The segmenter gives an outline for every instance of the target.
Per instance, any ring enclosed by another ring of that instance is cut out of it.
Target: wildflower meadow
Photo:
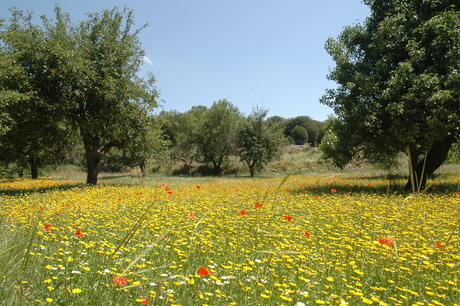
[[[454,177],[447,178],[427,192],[413,195],[392,189],[387,180],[380,177],[300,176],[288,176],[279,178],[210,178],[173,180],[151,184],[103,184],[88,186],[79,182],[60,180],[2,179],[0,183],[2,193],[0,210],[0,305],[297,305],[460,305],[460,194]]]

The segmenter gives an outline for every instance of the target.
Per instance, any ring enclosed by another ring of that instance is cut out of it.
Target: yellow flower
[[[77,294],[82,292],[82,290],[78,288],[74,288],[76,289],[72,289],[72,293],[73,293]]]
[[[53,299],[51,298],[46,298],[46,302],[50,302],[49,303],[53,302]]]
[[[362,299],[363,303],[368,304],[373,304],[373,301],[364,297],[362,297]]]
[[[265,294],[261,294],[260,296],[265,299],[271,298],[270,297],[270,296]]]

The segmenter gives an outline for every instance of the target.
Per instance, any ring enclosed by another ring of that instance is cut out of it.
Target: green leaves
[[[13,9],[11,21],[0,34],[5,46],[6,54],[11,55],[22,71],[11,77],[19,86],[8,84],[8,89],[24,94],[34,93],[34,104],[24,108],[29,113],[36,111],[38,105],[46,117],[45,122],[63,123],[78,127],[86,151],[89,183],[96,183],[98,170],[102,157],[114,147],[125,148],[135,137],[148,138],[143,127],[157,106],[158,93],[154,85],[155,79],[149,74],[145,80],[137,77],[145,53],[140,46],[138,34],[141,29],[133,30],[134,23],[133,12],[125,8],[122,12],[116,8],[98,13],[88,14],[88,19],[76,24],[72,23],[69,15],[56,6],[54,21],[42,16],[42,26],[32,25],[32,16]],[[40,132],[36,139],[44,133]]]
[[[458,70],[460,66],[460,13],[455,1],[414,0],[409,1],[364,1],[371,9],[372,14],[364,24],[345,28],[336,40],[330,38],[326,44],[326,49],[337,63],[328,77],[339,84],[339,89],[329,90],[321,101],[333,108],[339,121],[332,125],[336,148],[360,149],[366,157],[386,152],[390,154],[401,151],[409,144],[417,148],[417,155],[426,153],[435,141],[458,136],[458,118],[460,114],[460,92]],[[348,145],[338,145],[345,141]]]
[[[237,153],[241,160],[247,163],[250,171],[250,176],[253,177],[256,166],[262,167],[262,166],[278,156],[283,139],[283,135],[281,129],[276,126],[270,126],[265,119],[269,111],[258,108],[255,108],[248,117],[243,119],[241,126],[238,131],[236,141]]]

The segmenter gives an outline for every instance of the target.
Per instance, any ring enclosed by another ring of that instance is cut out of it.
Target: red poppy
[[[52,226],[53,225],[47,224],[46,223],[45,227],[44,227],[47,232],[49,232]]]
[[[244,210],[241,210],[240,213],[241,215],[245,215],[248,213]]]
[[[289,221],[293,220],[292,219],[292,216],[283,216],[283,218]]]
[[[372,184],[368,184],[368,187],[373,187],[373,185]]]
[[[202,275],[206,276],[210,274],[210,271],[205,268],[204,266],[200,266],[199,270],[198,268],[198,273]]]
[[[125,278],[118,276],[114,276],[112,279],[114,283],[118,284],[118,285],[122,286],[126,283],[128,282],[127,278]]]
[[[196,188],[199,189],[202,187],[198,185],[197,184]]]
[[[306,235],[304,236],[311,237],[311,233],[310,233],[306,231],[304,234]]]
[[[389,246],[393,246],[394,244],[393,240],[391,239],[393,238],[381,238],[377,240],[379,241],[378,242],[381,244],[388,244]]]
[[[445,245],[443,241],[436,241],[436,243],[435,243],[437,247],[441,247],[439,248],[445,247]]]
[[[253,205],[257,208],[261,208],[263,205],[260,203],[256,203]]]
[[[186,217],[190,218],[194,218],[197,216],[193,213],[191,213]]]
[[[75,233],[77,236],[84,237],[84,234],[78,229],[76,229]]]
[[[140,299],[142,304],[150,304],[147,300],[146,298],[142,298]]]
[[[331,189],[331,193],[336,193],[338,191],[335,189]]]

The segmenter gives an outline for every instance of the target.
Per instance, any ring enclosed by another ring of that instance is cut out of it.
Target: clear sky
[[[142,71],[153,71],[157,79],[157,86],[161,95],[163,109],[184,112],[197,105],[209,106],[216,100],[227,99],[248,115],[254,107],[258,106],[269,110],[269,116],[279,116],[289,118],[305,115],[320,121],[326,120],[333,111],[320,103],[319,99],[327,88],[335,88],[336,84],[326,79],[330,67],[335,64],[323,48],[327,37],[337,37],[345,26],[363,22],[370,13],[369,8],[358,0],[60,0],[0,0],[0,19],[7,19],[11,16],[8,8],[13,7],[34,12],[34,16],[46,15],[54,19],[54,6],[57,2],[75,23],[86,18],[85,12],[99,12],[105,8],[112,9],[115,5],[119,8],[127,7],[134,10],[135,23],[140,26],[148,22],[148,27],[141,32],[140,39],[147,56]]]

